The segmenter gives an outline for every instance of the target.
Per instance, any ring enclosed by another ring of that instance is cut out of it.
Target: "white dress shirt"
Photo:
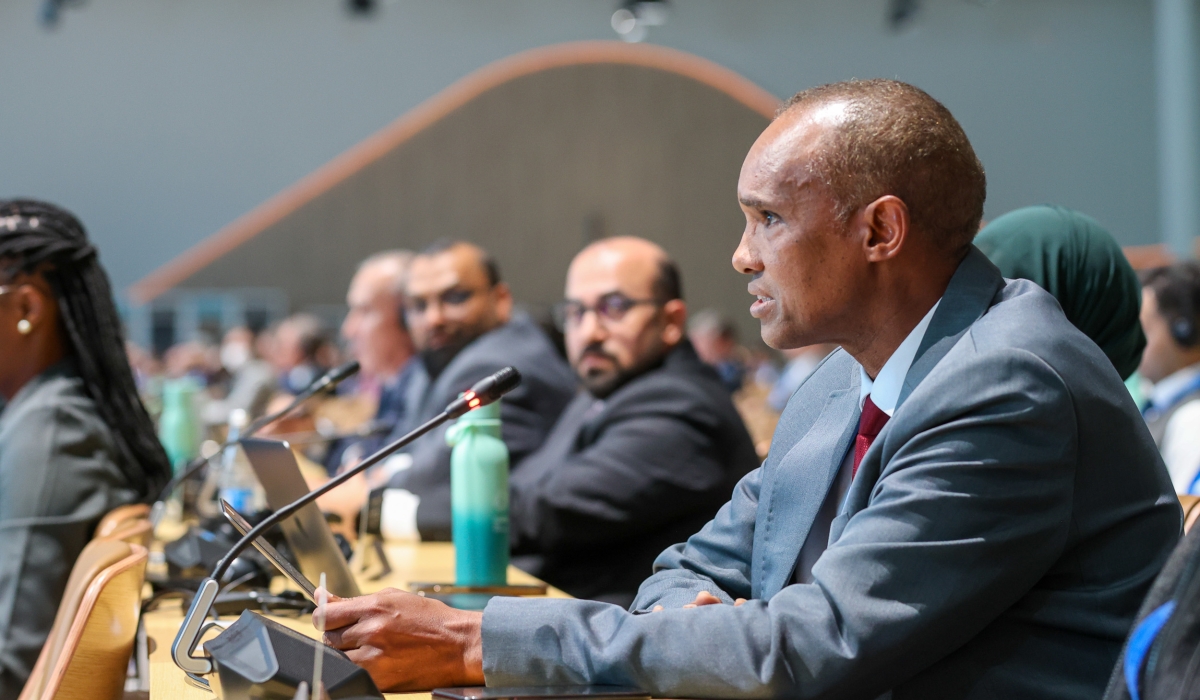
[[[1177,493],[1200,491],[1200,484],[1197,489],[1190,489],[1200,470],[1200,400],[1193,399],[1179,407],[1170,418],[1165,427],[1160,450]],[[1200,376],[1200,363],[1179,370],[1155,384],[1149,397],[1152,408],[1165,411],[1190,392],[1189,388]]]

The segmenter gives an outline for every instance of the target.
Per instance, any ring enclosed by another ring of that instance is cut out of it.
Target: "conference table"
[[[152,641],[149,661],[150,685],[149,697],[153,700],[212,700],[215,696],[210,692],[191,685],[184,674],[170,659],[170,647],[182,622],[184,611],[177,601],[170,601],[143,616],[147,635]],[[364,594],[388,588],[406,589],[409,582],[451,582],[454,578],[454,551],[451,543],[388,543],[384,547],[393,572],[377,580],[359,579],[359,585]],[[278,622],[313,637],[317,636],[308,614],[298,617],[272,617]],[[527,584],[540,583],[536,578],[510,566],[508,576],[509,584]],[[431,697],[429,693],[397,693],[384,695],[389,699],[426,700]],[[568,594],[549,586],[546,597],[569,598]]]

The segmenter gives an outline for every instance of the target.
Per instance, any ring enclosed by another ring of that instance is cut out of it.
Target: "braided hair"
[[[124,335],[108,279],[80,221],[69,212],[50,204],[33,200],[0,200],[0,262],[4,276],[11,277],[17,274],[41,274],[55,294],[69,350],[87,392],[110,431],[121,457],[118,465],[134,489],[149,498],[156,495],[170,477],[170,465],[151,420],[140,400],[125,350]]]

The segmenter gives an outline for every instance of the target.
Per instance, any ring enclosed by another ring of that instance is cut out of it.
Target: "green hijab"
[[[1146,341],[1139,320],[1141,293],[1138,278],[1113,237],[1094,220],[1078,212],[1057,206],[1035,206],[1016,210],[994,220],[978,234],[974,242],[1000,270],[1005,278],[1030,280],[1045,289],[1057,299],[1067,318],[1102,349],[1124,380],[1138,367]]]

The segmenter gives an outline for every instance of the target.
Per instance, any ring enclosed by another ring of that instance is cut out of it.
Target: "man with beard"
[[[576,390],[576,379],[544,333],[525,314],[514,311],[512,296],[490,255],[472,243],[440,241],[416,255],[411,262],[405,291],[406,321],[424,371],[415,375],[410,383],[404,419],[387,441],[391,441],[435,416],[473,383],[509,365],[517,367],[524,381],[501,401],[502,436],[514,465],[539,447]],[[419,535],[424,540],[450,539],[450,452],[444,426],[418,439],[404,452],[388,461],[393,473],[386,490],[375,493],[385,535],[396,537]]]
[[[556,308],[555,320],[564,333],[569,360],[584,386],[551,431],[544,445],[512,470],[510,512],[515,565],[576,596],[629,606],[658,553],[696,531],[716,513],[738,480],[759,464],[753,444],[717,373],[701,361],[684,333],[687,311],[676,266],[659,246],[639,238],[612,238],[595,243],[578,254],[568,270],[565,298]]]

